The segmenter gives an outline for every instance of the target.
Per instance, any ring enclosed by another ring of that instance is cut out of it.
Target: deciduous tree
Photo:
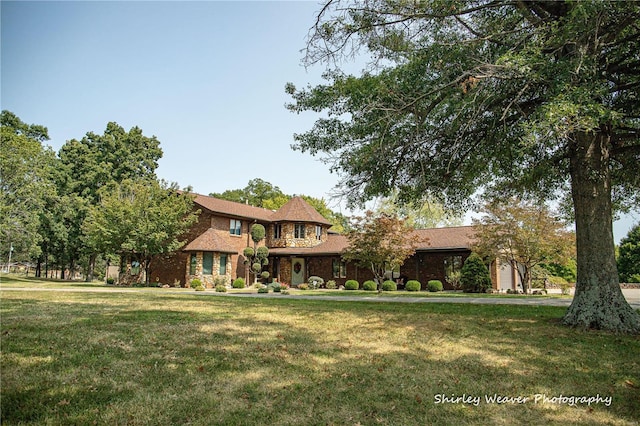
[[[11,246],[14,250],[12,259],[21,260],[28,260],[41,254],[40,216],[43,212],[46,198],[56,192],[51,176],[55,163],[55,155],[51,149],[42,145],[49,139],[47,130],[44,126],[23,123],[15,114],[5,110],[0,115],[0,253],[5,260]]]
[[[342,258],[359,266],[371,270],[378,283],[378,291],[381,291],[385,273],[399,268],[407,258],[414,254],[416,246],[421,242],[414,234],[412,229],[407,226],[404,221],[396,217],[382,214],[377,216],[372,211],[367,211],[364,217],[356,217],[352,219],[351,229],[345,234],[349,244],[342,254]]]
[[[140,259],[146,274],[146,282],[149,283],[149,270],[153,257],[174,251],[186,244],[180,238],[197,219],[199,212],[193,210],[193,197],[187,192],[179,192],[175,184],[171,185],[154,180],[140,181],[126,180],[119,184],[113,183],[102,189],[100,203],[92,207],[83,226],[89,245],[97,252],[108,254],[116,253],[122,256]]]
[[[474,250],[484,257],[496,258],[511,265],[517,270],[523,285],[523,290],[526,294],[531,288],[532,272],[534,267],[546,263],[564,264],[569,260],[575,251],[575,239],[574,234],[566,230],[566,225],[551,213],[544,204],[525,202],[513,199],[490,202],[485,205],[484,211],[485,215],[480,219],[474,220],[475,229],[474,236],[475,240]]]
[[[325,74],[329,84],[299,90],[291,83],[285,89],[294,98],[289,110],[327,112],[310,131],[295,136],[295,148],[313,154],[324,153],[333,170],[342,172],[342,189],[354,204],[398,189],[401,199],[417,199],[428,193],[447,206],[466,207],[476,191],[552,198],[562,193],[571,203],[575,219],[577,246],[577,281],[575,297],[563,320],[566,325],[633,333],[640,333],[640,315],[629,306],[620,290],[614,253],[612,210],[640,204],[640,120],[640,26],[640,5],[636,2],[604,1],[532,1],[480,0],[465,2],[454,0],[397,1],[369,0],[361,2],[330,0],[323,6],[310,33],[306,57],[306,64],[345,58],[367,48],[375,68],[355,78],[334,69]]]

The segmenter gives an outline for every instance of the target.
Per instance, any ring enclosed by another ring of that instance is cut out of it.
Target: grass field
[[[558,325],[565,308],[499,305],[377,303],[279,298],[239,298],[173,293],[154,288],[132,293],[110,292],[86,292],[82,286],[68,287],[69,291],[9,291],[6,286],[19,286],[20,282],[3,280],[0,293],[1,393],[2,424],[213,425],[316,425],[589,424],[637,424],[640,419],[640,338],[593,332],[579,332]],[[64,283],[38,282],[38,286],[65,287]],[[489,401],[496,395],[514,400]],[[599,398],[588,406],[587,398]]]

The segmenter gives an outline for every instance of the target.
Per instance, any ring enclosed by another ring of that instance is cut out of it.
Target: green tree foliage
[[[284,193],[276,186],[259,178],[254,178],[248,182],[247,186],[242,189],[227,190],[221,193],[211,193],[210,196],[240,203],[247,204],[257,207],[272,208],[265,205],[265,202],[284,196]]]
[[[385,272],[398,269],[407,258],[413,255],[417,244],[421,242],[406,225],[403,220],[393,216],[383,215],[375,215],[372,211],[367,211],[364,217],[356,217],[352,219],[351,229],[345,234],[348,241],[348,247],[342,252],[342,257],[345,261],[353,263],[360,267],[370,269],[378,283],[378,291],[381,291],[381,286],[384,281]]]
[[[65,143],[60,150],[59,156],[66,172],[65,181],[61,183],[68,193],[75,193],[96,203],[99,199],[99,189],[113,182],[120,183],[126,180],[144,180],[156,178],[155,171],[162,154],[159,142],[155,136],[148,137],[144,136],[140,128],[134,127],[127,132],[115,122],[109,122],[102,136],[89,131],[80,141],[73,139]]]
[[[492,286],[490,274],[488,269],[480,256],[477,253],[473,252],[465,261],[461,270],[461,275],[460,280],[461,286],[464,292],[479,293],[483,293]]]
[[[376,213],[382,213],[392,215],[396,215],[404,220],[409,227],[416,229],[434,228],[441,227],[459,226],[463,224],[463,217],[453,211],[447,211],[443,205],[437,201],[429,199],[418,201],[401,202],[398,198],[397,192],[388,197],[384,197],[376,209]]]
[[[177,250],[185,244],[180,238],[197,219],[198,211],[193,211],[193,197],[187,192],[180,192],[175,185],[171,185],[151,179],[144,181],[125,180],[121,183],[111,183],[100,191],[100,203],[89,208],[89,214],[83,225],[83,229],[90,247],[97,252],[108,253],[116,253],[124,257],[140,259],[146,274],[146,282],[149,283],[149,269],[153,257]]]
[[[0,254],[4,260],[8,254],[10,246],[14,247],[13,260],[27,260],[41,253],[40,244],[42,237],[40,233],[40,219],[47,198],[55,195],[55,187],[52,181],[52,171],[55,163],[55,155],[51,149],[43,146],[43,143],[49,139],[46,127],[38,125],[30,125],[23,122],[14,114],[5,110],[0,115]]]
[[[92,279],[94,263],[96,256],[91,247],[86,244],[82,227],[90,207],[100,203],[102,188],[127,181],[147,181],[156,179],[155,171],[162,154],[159,141],[153,136],[147,138],[139,127],[133,127],[127,132],[115,122],[109,122],[102,136],[89,131],[81,140],[72,139],[66,142],[59,151],[60,172],[58,176],[58,192],[63,197],[81,197],[74,200],[78,205],[74,217],[67,224],[70,233],[68,241],[58,243],[60,247],[66,247],[65,252],[58,255],[70,265],[74,265],[84,256],[90,257],[87,279]]]
[[[306,64],[351,57],[366,48],[377,68],[354,78],[334,69],[326,71],[327,84],[299,90],[291,83],[285,87],[294,100],[288,107],[293,112],[313,111],[325,113],[308,132],[295,135],[295,149],[313,154],[326,153],[326,161],[343,176],[341,187],[351,203],[360,203],[377,196],[387,196],[396,188],[401,200],[419,200],[426,194],[448,207],[465,208],[478,189],[491,193],[553,198],[561,194],[573,206],[577,244],[577,281],[575,297],[563,320],[566,325],[634,333],[640,332],[640,317],[626,302],[619,286],[611,227],[613,209],[640,205],[640,174],[636,173],[640,158],[640,74],[638,68],[640,4],[636,2],[603,1],[513,2],[508,0],[461,2],[455,0],[407,2],[372,0],[363,3],[329,0],[321,10],[308,39]]]
[[[626,237],[621,240],[619,248],[618,266],[620,274],[620,278],[622,282],[640,282],[640,223],[638,223],[630,230]]]
[[[517,270],[523,285],[523,292],[528,293],[531,288],[532,272],[533,268],[544,263],[567,263],[575,251],[575,235],[565,229],[565,224],[552,214],[544,204],[525,202],[515,199],[508,199],[500,202],[492,202],[485,205],[483,218],[474,220],[475,230],[474,250],[484,257],[497,258],[508,264],[519,266]]]

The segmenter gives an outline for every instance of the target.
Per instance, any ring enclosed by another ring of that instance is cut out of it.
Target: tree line
[[[93,279],[97,264],[103,265],[120,257],[134,257],[147,269],[153,256],[179,248],[183,244],[178,238],[196,218],[189,190],[180,192],[178,186],[159,180],[155,172],[162,154],[160,143],[155,136],[145,136],[140,128],[134,127],[127,131],[115,122],[108,123],[103,135],[89,132],[81,139],[69,139],[57,153],[44,144],[49,138],[47,128],[41,125],[27,124],[10,111],[1,111],[0,186],[1,196],[0,203],[1,254],[5,260],[11,250],[15,260],[35,261],[36,276],[47,276],[49,271],[60,271],[59,278],[64,279],[80,269],[88,281]]]

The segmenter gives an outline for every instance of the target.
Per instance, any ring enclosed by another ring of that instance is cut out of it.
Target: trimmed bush
[[[196,287],[202,287],[202,283],[200,279],[194,279],[190,281],[190,286],[192,289],[196,289]]]
[[[113,277],[108,277],[106,281],[107,285],[114,285],[115,281]]]
[[[328,289],[336,289],[337,287],[336,282],[333,280],[329,280],[328,282],[327,280],[326,287]]]
[[[203,291],[206,289],[201,285],[196,287],[193,289],[196,291]]]
[[[394,281],[390,280],[387,280],[383,282],[382,286],[382,290],[385,291],[397,291],[397,285]]]
[[[377,290],[377,286],[376,282],[371,280],[368,280],[363,283],[363,290],[369,291],[373,291]]]
[[[227,289],[225,285],[223,284],[218,284],[217,286],[216,284],[215,291],[218,292],[227,292]]]
[[[275,282],[268,285],[267,288],[271,288],[273,291],[274,292],[281,292],[282,287],[281,286],[279,283]]]
[[[324,279],[320,277],[316,276],[310,276],[308,280],[309,287],[312,289],[317,289],[321,287],[324,283]]]
[[[492,285],[489,271],[479,255],[474,252],[466,259],[461,270],[461,285],[464,292],[481,293],[485,293],[487,289],[491,288]]]
[[[296,287],[300,290],[308,290],[309,288],[308,284],[304,283],[300,284]]]
[[[416,292],[421,290],[421,284],[419,281],[415,280],[410,280],[406,283],[405,288],[405,290],[408,291]]]
[[[236,289],[241,289],[245,287],[245,281],[242,277],[235,279],[232,284],[232,287]]]
[[[345,289],[348,290],[358,290],[359,288],[359,282],[356,280],[347,280],[345,283]]]
[[[261,294],[264,293],[269,293],[269,288],[267,287],[263,287],[259,288],[257,292]]]
[[[443,285],[441,281],[439,280],[429,280],[427,284],[427,288],[429,292],[436,292],[443,291]]]

